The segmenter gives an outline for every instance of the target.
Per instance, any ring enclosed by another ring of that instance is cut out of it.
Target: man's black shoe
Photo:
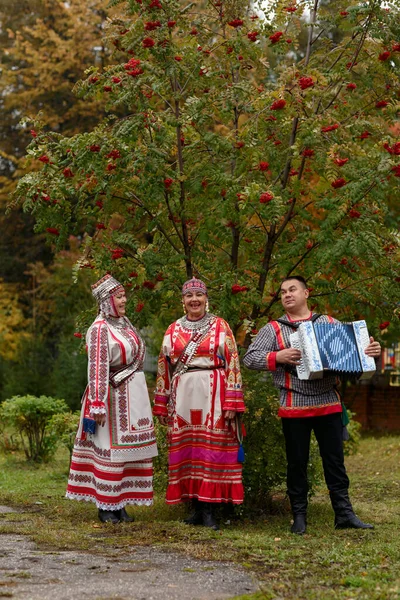
[[[294,521],[291,527],[291,531],[292,533],[301,535],[305,533],[306,531],[306,519],[305,515],[300,514],[298,515],[294,515]]]
[[[119,523],[119,519],[114,512],[100,509],[98,511],[98,516],[100,521],[104,523],[110,523],[115,524]]]
[[[362,522],[359,518],[354,515],[354,516],[349,517],[347,520],[343,521],[335,521],[335,529],[345,529],[349,528],[360,529],[374,529],[374,526],[370,524]]]

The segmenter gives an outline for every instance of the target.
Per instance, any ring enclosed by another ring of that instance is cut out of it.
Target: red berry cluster
[[[241,286],[238,284],[234,284],[233,286],[232,284],[231,290],[232,294],[236,294],[248,291],[250,289],[246,286]]]

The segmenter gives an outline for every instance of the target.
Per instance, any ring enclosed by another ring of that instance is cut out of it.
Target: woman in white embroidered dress
[[[126,511],[125,505],[150,505],[153,501],[153,477],[152,458],[158,454],[149,398],[143,368],[145,349],[144,342],[125,314],[126,295],[123,286],[110,275],[106,275],[92,286],[92,292],[99,305],[99,314],[89,329],[86,336],[88,355],[88,385],[83,396],[81,417],[72,458],[66,497],[70,499],[92,501],[97,505],[99,518],[103,522],[128,522],[133,520]]]
[[[218,503],[243,503],[242,465],[239,461],[239,446],[236,429],[235,416],[244,411],[244,407],[239,360],[234,337],[226,321],[206,311],[207,291],[205,283],[194,278],[183,284],[182,297],[186,315],[170,325],[165,334],[159,358],[156,393],[153,414],[157,415],[161,423],[168,426],[169,456],[169,478],[166,498],[167,504],[191,500],[195,511],[185,522],[194,525],[202,525],[217,530],[218,526],[214,510]]]

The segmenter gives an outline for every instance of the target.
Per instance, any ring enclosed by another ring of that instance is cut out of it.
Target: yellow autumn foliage
[[[24,316],[23,312],[19,304],[19,299],[16,286],[12,284],[8,284],[0,280],[0,356],[6,360],[12,360],[16,358],[19,346],[22,341],[29,339],[31,335],[28,330],[29,321]]]

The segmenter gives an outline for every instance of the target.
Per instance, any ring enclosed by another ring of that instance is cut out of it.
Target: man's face
[[[281,287],[281,301],[284,308],[289,312],[295,312],[299,310],[303,309],[307,307],[307,301],[309,294],[309,292],[300,281],[293,279],[284,282]]]

